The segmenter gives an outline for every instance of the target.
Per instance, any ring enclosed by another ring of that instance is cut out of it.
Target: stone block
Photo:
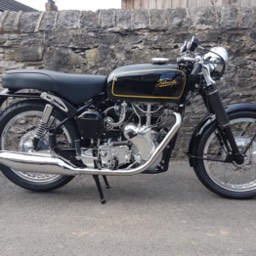
[[[240,14],[239,25],[240,28],[247,29],[247,28],[249,29],[255,26],[255,8],[245,7],[241,7],[239,14]]]
[[[144,47],[140,49],[138,48],[137,48],[133,50],[132,61],[134,63],[150,63],[151,61],[152,56],[159,56],[154,54],[155,51],[145,47]]]
[[[5,61],[8,61],[15,60],[15,51],[13,50],[7,50],[5,53]]]
[[[162,10],[156,10],[154,9],[149,11],[149,28],[152,30],[165,30],[167,27],[165,16],[165,14],[166,12]]]
[[[99,14],[99,24],[101,28],[110,28],[115,27],[115,11],[110,9],[111,10],[101,10]]]
[[[250,37],[252,41],[256,43],[256,30],[252,30],[250,33]]]
[[[16,33],[7,33],[9,34],[5,34],[5,40],[2,45],[8,49],[14,49],[19,48],[23,43],[25,41],[29,39],[30,39],[28,35],[24,34]],[[33,35],[30,35],[31,38],[33,38]],[[0,40],[1,42],[1,38]],[[3,39],[4,41],[4,38]]]
[[[219,18],[215,8],[211,7],[203,7],[199,8],[192,8],[188,11],[190,11],[190,17],[192,24],[192,25],[195,29],[202,30],[216,28],[219,26],[219,22],[218,20]]]
[[[22,69],[26,67],[26,64],[24,63],[18,63],[15,61],[7,61],[3,60],[5,61],[0,61],[0,65],[2,68],[2,69],[6,71],[7,70]]]
[[[167,28],[170,30],[181,28],[184,26],[186,14],[186,10],[185,9],[177,8],[175,9],[167,9],[166,12],[166,18]]]
[[[40,12],[26,12],[28,13],[22,13],[19,25],[19,31],[22,33],[29,33],[34,32],[39,18],[40,16]]]
[[[137,10],[133,10],[132,13],[132,20],[131,18],[132,24],[132,29],[136,29],[134,30],[141,29],[145,29],[149,27],[149,11],[144,9],[141,9]]]
[[[80,26],[80,20],[81,12],[79,11],[62,11],[58,12],[58,18],[57,20],[55,29],[58,30],[65,30],[78,29]]]
[[[232,64],[236,66],[237,67],[242,67],[246,65],[247,63],[247,62],[246,58],[242,57],[236,57],[232,60]]]
[[[220,28],[225,29],[237,29],[238,27],[239,21],[239,17],[238,8],[235,6],[224,6],[215,9],[218,9],[220,14]]]
[[[22,37],[21,45],[27,47],[40,46],[44,47],[44,42],[43,38],[35,36],[37,35],[35,34],[30,34],[32,35],[28,38],[24,37],[23,39]]]
[[[36,46],[32,47],[31,46],[29,47],[24,47],[12,50],[7,50],[5,53],[5,60],[8,61],[26,62],[31,61],[38,61],[43,59],[43,49],[40,47]]]
[[[9,12],[6,18],[3,23],[3,32],[12,32],[14,29],[14,25],[17,14],[16,12]]]
[[[58,12],[45,12],[41,22],[38,29],[40,31],[53,31],[55,28],[56,23],[58,15]]]
[[[83,72],[85,64],[85,59],[80,56],[69,49],[60,48],[56,48],[50,47],[45,50],[44,61],[44,68],[52,70],[67,72],[73,73],[71,72],[81,73]]]
[[[109,33],[105,31],[101,32],[98,36],[97,34],[97,39],[98,43],[105,46],[114,45],[118,45],[120,41],[118,40],[120,40],[120,36],[118,34],[114,33]],[[96,47],[92,47],[90,48],[94,48]]]
[[[131,28],[131,11],[129,10],[117,10],[115,11],[116,17],[116,27],[126,30],[130,30]]]
[[[1,35],[0,33],[0,45],[2,45],[6,42],[7,38],[6,40],[6,35]]]
[[[0,15],[0,32],[3,32],[4,22],[6,19],[9,13],[9,11],[3,11],[5,12],[1,12]]]
[[[83,48],[88,49],[93,48],[98,46],[98,38],[93,32],[89,33],[83,30],[74,30],[72,31],[59,31],[47,33],[45,37],[45,45],[48,47],[54,46],[58,47],[71,48]]]
[[[86,11],[82,11],[80,19],[80,28],[83,29],[93,30],[98,28],[99,24],[99,12]]]
[[[99,64],[100,60],[100,53],[98,49],[96,48],[92,48],[94,49],[87,50],[85,53],[87,64],[88,65],[91,67],[95,66],[95,65]]]

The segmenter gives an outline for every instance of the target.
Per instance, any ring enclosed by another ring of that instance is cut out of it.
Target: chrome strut
[[[41,120],[40,120],[36,130],[35,133],[34,137],[33,142],[34,149],[36,149],[39,141],[45,134],[48,127],[48,123],[53,110],[53,106],[49,104],[46,104],[43,112]]]

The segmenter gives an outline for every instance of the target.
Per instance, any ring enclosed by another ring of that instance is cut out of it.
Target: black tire
[[[208,189],[217,194],[227,198],[238,199],[245,199],[253,197],[256,195],[256,157],[254,156],[256,153],[256,141],[255,139],[245,155],[245,161],[243,165],[239,166],[235,164],[218,161],[213,161],[202,159],[197,159],[194,167],[196,174],[199,179]],[[230,120],[233,133],[240,150],[245,150],[253,138],[256,132],[256,113],[249,111],[240,111],[229,115]],[[218,160],[225,160],[227,155],[225,147],[221,145],[220,140],[216,134],[218,134],[217,124],[213,123],[203,134],[197,148],[197,157]]]
[[[36,118],[41,115],[45,107],[45,103],[41,101],[29,100],[25,100],[12,105],[1,113],[0,120],[0,146],[1,150],[9,150],[24,151],[25,146],[21,145],[27,143],[33,135],[37,124],[33,124],[30,120],[32,120],[32,115]],[[53,175],[47,174],[43,174],[20,172],[11,169],[7,167],[2,166],[1,169],[4,175],[12,182],[21,187],[29,190],[41,192],[53,190],[62,187],[72,180],[74,176]],[[78,138],[78,134],[76,129],[72,122],[65,122],[62,128],[64,139],[67,137],[65,142],[71,145],[74,140]],[[53,122],[61,122],[66,116],[60,111],[55,109],[52,113],[52,117],[55,121]],[[48,140],[44,139],[41,143],[42,144],[41,148],[47,149],[48,144]],[[12,122],[15,126],[12,131]],[[23,136],[21,131],[25,130]],[[14,132],[15,128],[17,132]],[[17,137],[15,141],[15,136]],[[17,125],[15,122],[16,119]]]

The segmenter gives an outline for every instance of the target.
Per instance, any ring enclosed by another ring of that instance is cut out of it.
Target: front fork
[[[219,95],[218,91],[213,84],[210,85],[207,85],[206,90],[206,95],[205,104],[209,111],[215,114],[219,129],[221,136],[221,137],[224,141],[225,146],[226,146],[229,154],[227,159],[226,160],[227,162],[231,162],[235,161],[238,164],[243,164],[244,160],[244,155],[240,152],[238,148],[231,129],[231,125],[227,114],[225,110]]]

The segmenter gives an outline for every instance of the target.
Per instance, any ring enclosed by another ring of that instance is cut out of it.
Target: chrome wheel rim
[[[32,143],[33,135],[42,116],[42,111],[39,111],[32,110],[30,111],[23,112],[11,118],[4,128],[2,133],[1,142],[1,149],[4,150],[25,152],[29,152],[29,149]],[[61,178],[61,175],[44,173],[24,172],[18,171],[11,169],[14,173],[23,179],[27,181],[39,184],[47,184],[52,183]],[[63,127],[62,128],[63,133],[58,135],[57,142],[59,144],[63,147],[67,146],[71,144],[71,139],[69,134],[67,130]],[[45,154],[49,153],[48,136],[47,132],[43,139],[39,142],[41,150],[36,152],[42,152]],[[52,117],[50,120],[50,123],[54,123],[54,126],[61,122]]]
[[[225,160],[228,155],[225,148],[221,145],[217,137],[218,133],[216,129],[209,137],[206,143],[204,148],[203,157],[211,160],[203,160],[206,172],[213,182],[220,187],[226,190],[234,192],[248,192],[256,189],[256,144],[255,139],[252,143],[245,155],[245,161],[242,165],[238,165],[234,163],[230,163],[220,162]],[[233,133],[237,144],[239,148],[243,152],[250,144],[256,131],[256,120],[253,118],[239,118],[230,121]]]

